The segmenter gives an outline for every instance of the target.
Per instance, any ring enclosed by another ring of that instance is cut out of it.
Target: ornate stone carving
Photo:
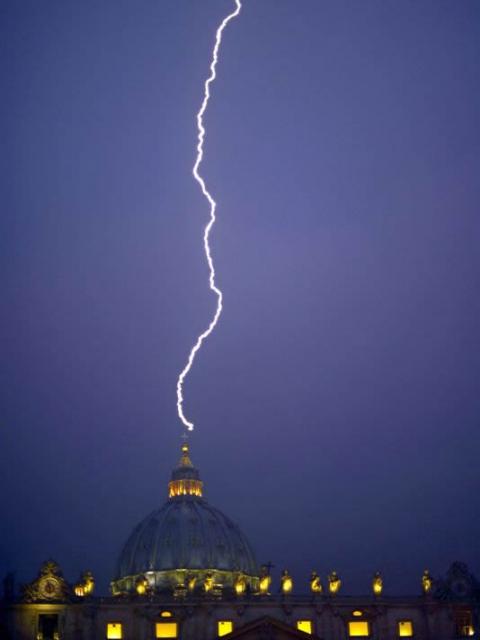
[[[476,600],[480,599],[480,585],[472,574],[470,573],[466,564],[459,562],[454,562],[448,571],[445,579],[441,580],[434,580],[433,585],[434,598],[441,600]]]
[[[58,564],[51,560],[43,564],[36,579],[32,582],[22,587],[22,600],[25,602],[41,602],[69,600],[71,595],[71,590],[70,586],[64,579],[62,573]]]

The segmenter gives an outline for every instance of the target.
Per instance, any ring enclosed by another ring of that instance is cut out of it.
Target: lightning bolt
[[[215,270],[209,242],[210,232],[216,220],[216,208],[217,204],[207,188],[204,180],[198,171],[203,159],[203,148],[206,132],[203,122],[203,117],[207,108],[210,97],[210,86],[216,78],[216,67],[218,60],[218,55],[222,40],[223,32],[229,22],[239,15],[242,5],[240,0],[235,0],[236,9],[225,17],[216,31],[215,41],[210,66],[210,74],[204,85],[204,97],[200,108],[196,116],[198,134],[197,139],[197,154],[195,163],[192,169],[193,177],[198,183],[204,196],[208,201],[210,209],[210,218],[204,229],[203,241],[205,253],[209,269],[209,289],[214,292],[217,298],[217,303],[215,313],[207,329],[199,335],[189,354],[186,365],[179,375],[177,382],[177,406],[178,416],[187,430],[192,431],[195,425],[186,418],[183,409],[183,385],[186,377],[191,369],[196,355],[205,339],[211,334],[217,323],[223,308],[223,296],[222,292],[215,283]]]

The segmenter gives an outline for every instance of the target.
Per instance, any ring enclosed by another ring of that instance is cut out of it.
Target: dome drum
[[[245,592],[257,593],[259,589],[259,578],[255,576],[249,576],[241,572],[236,572],[211,569],[197,569],[193,570],[178,569],[162,571],[151,571],[141,574],[129,576],[112,582],[112,595],[125,595],[134,593],[140,578],[145,577],[148,583],[149,592],[169,594],[175,597],[192,597],[209,595],[213,597],[220,596],[224,597],[233,596],[237,593],[235,587],[239,579],[244,580],[246,587]]]

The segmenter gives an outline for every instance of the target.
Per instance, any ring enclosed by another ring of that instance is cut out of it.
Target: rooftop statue
[[[284,569],[282,573],[281,578],[281,590],[283,594],[288,594],[292,592],[293,588],[293,580],[288,571],[288,570]]]
[[[433,581],[431,577],[428,569],[425,569],[422,576],[422,589],[424,594],[426,595],[430,593],[432,589]]]
[[[372,582],[372,589],[375,596],[380,596],[382,592],[383,588],[383,580],[381,574],[378,572],[376,572],[373,577]]]
[[[271,583],[271,576],[268,568],[266,565],[262,565],[260,572],[259,589],[261,595],[270,595],[269,591]]]
[[[342,583],[341,580],[337,574],[336,571],[332,571],[328,576],[329,587],[329,591],[331,595],[336,595],[339,591]]]
[[[310,577],[310,588],[313,593],[322,593],[323,589],[321,582],[320,576],[318,575],[316,571],[313,571]]]

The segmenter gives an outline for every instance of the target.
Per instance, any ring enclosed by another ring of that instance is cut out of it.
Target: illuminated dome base
[[[167,502],[140,522],[129,537],[119,557],[115,579],[111,584],[113,595],[136,593],[140,595],[147,591],[169,592],[179,596],[207,593],[218,594],[223,591],[233,591],[239,595],[246,590],[257,591],[259,581],[256,560],[248,541],[237,525],[220,511],[210,505],[202,498],[203,486],[197,470],[190,461],[188,445],[184,444],[182,448],[182,456],[169,484],[169,498]]]
[[[225,571],[214,569],[178,569],[166,571],[150,571],[111,582],[113,596],[132,594],[143,595],[144,590],[139,591],[137,587],[145,577],[148,584],[147,589],[153,593],[169,593],[176,597],[195,596],[210,594],[214,597],[216,596],[241,595],[246,592],[257,593],[259,589],[259,578],[255,576],[249,576],[241,572]]]

